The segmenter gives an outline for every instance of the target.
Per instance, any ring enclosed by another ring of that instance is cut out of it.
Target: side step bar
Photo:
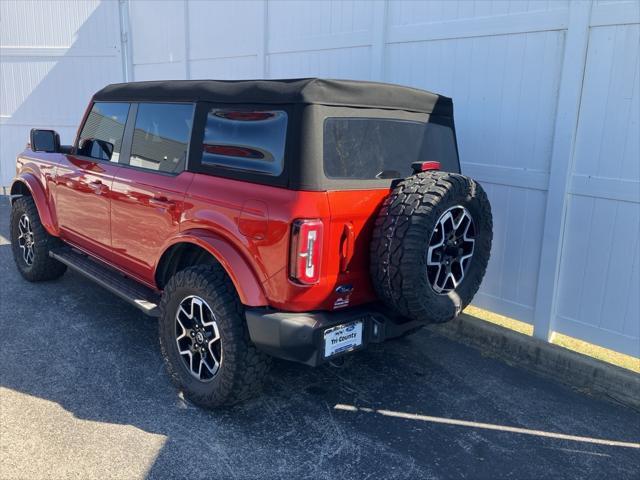
[[[151,289],[124,275],[107,265],[69,247],[49,251],[50,256],[90,279],[138,308],[146,314],[155,317],[159,316],[159,295]]]

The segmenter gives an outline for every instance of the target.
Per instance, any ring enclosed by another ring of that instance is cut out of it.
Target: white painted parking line
[[[604,445],[631,448],[640,449],[640,443],[626,442],[588,437],[578,436],[552,432],[500,425],[430,416],[380,409],[374,409],[342,404],[336,404],[333,409],[345,411],[375,413],[383,416],[430,422],[435,423],[508,432],[566,440],[583,442]]]

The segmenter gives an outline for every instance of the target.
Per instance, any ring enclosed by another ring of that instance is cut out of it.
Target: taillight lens
[[[319,220],[298,219],[294,221],[292,227],[290,272],[291,278],[300,283],[308,285],[319,283],[323,236],[323,223]]]
[[[422,161],[420,162],[413,162],[411,166],[414,174],[417,174],[421,172],[435,170],[440,170],[441,166],[440,162],[436,161]]]

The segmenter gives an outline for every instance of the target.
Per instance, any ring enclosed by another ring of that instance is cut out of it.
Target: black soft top
[[[136,82],[111,84],[94,94],[94,101],[158,101],[191,102],[200,101],[217,103],[278,104],[309,104],[401,110],[431,114],[453,118],[452,102],[450,98],[423,90],[396,85],[361,81],[306,78],[300,79],[266,80],[180,80]]]

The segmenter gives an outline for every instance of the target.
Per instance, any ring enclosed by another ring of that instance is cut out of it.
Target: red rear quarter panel
[[[375,299],[369,278],[369,245],[372,225],[379,206],[389,190],[326,192],[298,191],[197,174],[186,195],[181,232],[186,232],[194,229],[210,231],[230,244],[252,270],[262,286],[267,304],[276,309],[287,311],[333,310],[336,301],[341,295],[334,291],[338,285],[351,284],[354,288],[349,300],[349,306],[365,303]],[[320,283],[312,286],[299,285],[289,278],[290,233],[292,221],[299,218],[320,219],[324,225],[324,239]],[[340,251],[344,225],[348,222],[353,225],[355,240],[354,254],[347,271],[340,273]],[[227,267],[234,271],[234,264]]]
[[[326,192],[301,192],[204,175],[196,175],[185,198],[185,208],[181,225],[181,232],[198,229],[211,231],[229,243],[249,265],[263,288],[268,304],[275,308],[294,311],[302,311],[316,305],[318,294],[307,287],[297,286],[288,279],[289,240],[290,225],[293,218],[319,218],[329,222],[329,212]],[[230,269],[234,270],[234,265],[229,265]]]

